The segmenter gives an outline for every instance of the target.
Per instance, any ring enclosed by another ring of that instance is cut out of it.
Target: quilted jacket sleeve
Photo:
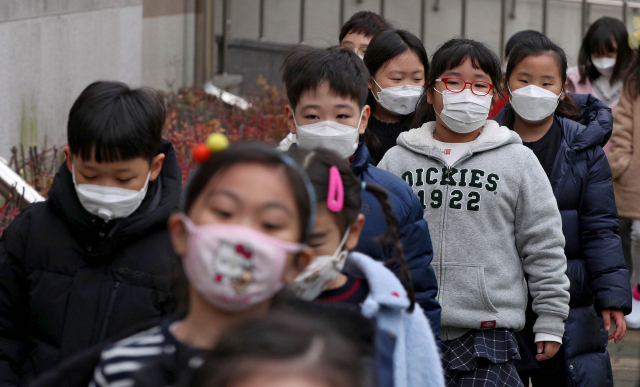
[[[627,315],[631,310],[631,291],[628,271],[625,264],[620,238],[618,234],[618,216],[611,179],[612,175],[604,152],[600,147],[596,147],[588,163],[588,182],[585,190],[579,216],[579,224],[581,243],[589,274],[591,287],[596,297],[595,306],[598,311],[606,309],[622,310]]]

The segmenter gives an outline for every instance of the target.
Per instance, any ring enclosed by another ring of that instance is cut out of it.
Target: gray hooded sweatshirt
[[[533,152],[524,146],[516,133],[490,119],[465,155],[451,166],[447,165],[434,142],[435,121],[399,135],[397,145],[387,152],[378,167],[403,178],[421,200],[433,243],[434,256],[432,263],[439,285],[437,298],[442,308],[442,340],[453,340],[471,330],[503,328],[521,330],[525,324],[525,311],[528,299],[526,273],[530,292],[533,298],[533,310],[538,316],[533,331],[562,337],[569,310],[569,281],[565,274],[566,264],[561,218],[548,178]]]

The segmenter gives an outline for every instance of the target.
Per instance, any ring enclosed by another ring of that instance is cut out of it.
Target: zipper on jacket
[[[448,202],[444,199],[448,197],[449,185],[447,184],[444,189],[442,207],[443,211],[442,218],[442,223],[440,241],[440,252],[441,256],[440,263],[440,286],[443,291],[444,288],[444,239],[446,220],[447,211],[447,207],[444,203]],[[442,297],[442,291],[439,291],[437,299],[439,303],[441,303]],[[452,167],[447,165],[447,174],[450,174]]]
[[[102,328],[100,332],[99,342],[102,342],[105,338],[110,319],[115,303],[117,293],[120,283],[120,282],[115,281],[113,289],[111,293]]]

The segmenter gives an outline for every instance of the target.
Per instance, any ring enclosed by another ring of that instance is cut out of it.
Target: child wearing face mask
[[[190,180],[180,213],[172,215],[168,225],[175,252],[181,257],[188,288],[188,312],[183,318],[169,319],[157,327],[119,342],[104,350],[90,386],[117,385],[133,386],[145,379],[144,375],[163,375],[156,385],[180,385],[192,375],[188,372],[201,366],[204,353],[214,347],[224,329],[244,319],[265,315],[270,308],[274,295],[294,280],[310,259],[310,250],[306,245],[315,221],[315,201],[313,188],[304,172],[292,159],[263,144],[243,143],[215,153],[199,167]]]
[[[568,91],[581,94],[590,94],[601,100],[615,112],[621,93],[625,76],[633,58],[633,53],[628,43],[628,33],[624,24],[620,20],[609,17],[602,17],[594,22],[588,30],[582,42],[579,53],[577,66],[568,69],[567,74],[569,85]]]
[[[371,108],[367,129],[363,136],[363,140],[368,146],[371,156],[371,162],[374,166],[380,161],[388,149],[396,145],[396,140],[399,134],[408,130],[417,104],[422,94],[425,77],[429,69],[428,57],[424,47],[421,42],[416,36],[405,30],[387,30],[375,36],[370,42],[364,61],[371,77],[368,85],[370,92],[367,98],[367,103]]]
[[[465,39],[453,39],[443,44],[434,54],[426,84],[426,97],[421,100],[415,119],[427,121],[420,127],[401,134],[397,146],[388,151],[378,166],[405,179],[420,199],[434,240],[434,267],[438,280],[438,300],[442,307],[443,362],[446,382],[450,386],[523,386],[513,363],[520,356],[514,332],[524,327],[527,302],[527,286],[533,297],[533,311],[538,315],[533,330],[536,334],[538,360],[552,358],[558,350],[569,309],[569,282],[565,274],[566,267],[561,219],[550,185],[541,166],[531,151],[523,146],[517,134],[487,118],[493,100],[499,94],[501,71],[497,56],[481,42]]]
[[[389,22],[376,13],[369,11],[361,11],[356,13],[342,26],[339,38],[340,46],[352,50],[362,59],[363,59],[366,52],[373,37],[383,31],[392,29],[393,27]],[[295,134],[290,133],[279,144],[278,149],[284,151],[288,150],[291,145],[296,142]]]
[[[379,15],[370,11],[361,11],[352,15],[350,19],[342,26],[339,37],[339,41],[341,46],[352,49],[360,58],[363,58],[373,37],[383,31],[392,29],[393,27],[389,22]]]
[[[296,146],[307,150],[324,149],[330,150],[342,159],[350,161],[350,168],[361,181],[381,185],[388,194],[392,210],[397,220],[397,225],[416,293],[418,302],[428,316],[434,336],[438,338],[440,321],[440,308],[435,298],[437,287],[433,270],[430,265],[432,249],[427,223],[422,216],[422,208],[418,199],[407,185],[399,178],[370,164],[370,156],[366,143],[360,142],[360,136],[365,133],[371,109],[365,102],[369,91],[367,85],[369,78],[363,62],[350,50],[339,48],[316,49],[308,47],[301,47],[294,50],[286,59],[284,64],[283,77],[290,103],[285,109],[291,132],[296,134],[298,141]],[[364,226],[355,251],[361,252],[379,261],[388,261],[394,254],[394,246],[380,241],[379,237],[388,231],[385,214],[376,197],[368,192],[362,192],[362,212],[369,220]],[[400,266],[392,265],[393,271],[400,276]]]
[[[133,89],[119,82],[97,82],[88,86],[73,104],[68,117],[66,161],[57,172],[46,201],[28,206],[4,232],[0,245],[0,384],[18,385],[51,368],[72,355],[143,321],[172,312],[175,301],[171,294],[171,277],[176,261],[169,252],[170,242],[165,223],[180,199],[182,175],[172,145],[161,138],[165,117],[164,101],[155,91],[148,89]]]
[[[378,380],[393,380],[394,387],[411,386],[444,386],[437,346],[426,319],[419,305],[415,304],[415,294],[398,234],[397,223],[390,206],[386,192],[378,185],[361,182],[350,169],[348,163],[327,150],[318,149],[313,151],[298,151],[291,154],[307,172],[315,189],[318,208],[317,220],[309,241],[314,257],[311,262],[294,281],[290,288],[299,297],[325,305],[338,304],[360,311],[365,317],[374,320],[378,329],[393,340],[389,356],[393,363],[393,369],[381,376],[378,368]],[[394,247],[395,254],[385,263],[388,267],[397,266],[401,268],[402,276],[400,282],[384,265],[361,253],[352,251],[357,245],[367,217],[360,212],[363,202],[361,196],[362,190],[372,194],[383,209],[388,227],[385,237]],[[377,350],[384,353],[387,348],[378,346]]]
[[[603,103],[589,95],[570,95],[565,94],[567,60],[563,50],[545,37],[524,40],[514,47],[507,67],[506,78],[510,93],[510,103],[496,119],[520,135],[525,145],[532,150],[548,176],[561,213],[564,234],[571,299],[569,316],[565,323],[562,353],[545,362],[538,363],[534,358],[536,351],[532,329],[536,317],[529,307],[527,313],[528,320],[524,330],[518,333],[522,359],[516,364],[526,386],[531,378],[534,386],[612,386],[610,360],[606,349],[607,337],[619,343],[626,331],[624,315],[631,311],[631,291],[618,231],[618,220],[609,166],[601,146],[612,133],[612,117]],[[615,333],[608,335],[612,319],[617,324]],[[583,115],[588,121],[580,123]]]

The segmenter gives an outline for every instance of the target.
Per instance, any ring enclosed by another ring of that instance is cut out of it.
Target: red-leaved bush
[[[259,96],[251,99],[252,107],[244,111],[226,104],[217,98],[206,94],[202,89],[186,88],[180,89],[178,93],[167,96],[167,117],[164,133],[164,137],[173,143],[183,174],[184,183],[195,166],[190,154],[194,146],[205,141],[208,136],[213,133],[221,133],[226,135],[231,142],[247,141],[252,140],[275,144],[286,136],[288,132],[284,110],[287,100],[286,93],[271,86],[264,85],[262,92]]]

